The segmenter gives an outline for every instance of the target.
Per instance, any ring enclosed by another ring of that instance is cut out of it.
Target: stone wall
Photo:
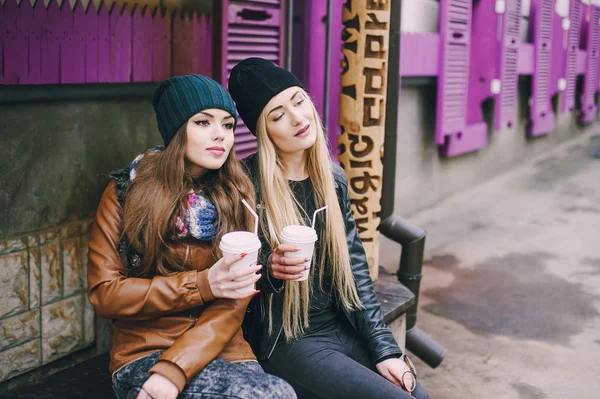
[[[51,362],[73,352],[94,344],[95,339],[94,320],[94,311],[87,298],[87,282],[86,273],[88,238],[91,221],[87,220],[72,223],[48,230],[7,240],[0,241],[0,382]]]

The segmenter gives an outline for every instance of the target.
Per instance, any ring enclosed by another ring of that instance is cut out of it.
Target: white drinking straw
[[[318,209],[314,212],[312,222],[312,226],[310,226],[314,229],[315,224],[316,220],[316,217],[317,213],[328,208],[327,204],[326,206],[322,207]]]
[[[258,216],[244,198],[242,201],[242,202],[244,205],[250,212],[255,218],[255,220],[254,233],[257,234],[258,230],[258,224],[259,220]]]

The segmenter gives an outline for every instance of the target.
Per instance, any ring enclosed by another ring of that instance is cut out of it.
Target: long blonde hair
[[[328,205],[325,221],[325,234],[319,237],[322,251],[318,277],[321,288],[326,265],[331,265],[332,287],[341,306],[349,311],[359,309],[363,307],[357,292],[351,268],[345,228],[344,218],[339,204],[334,182],[331,158],[324,132],[317,110],[307,93],[301,90],[311,107],[317,130],[316,143],[308,149],[306,168],[314,188],[316,207]],[[272,249],[280,244],[279,234],[286,225],[300,224],[303,219],[299,206],[285,176],[285,167],[275,146],[268,135],[266,127],[266,111],[263,111],[258,120],[256,129],[258,141],[259,165],[263,207],[261,229]],[[308,326],[309,302],[310,296],[309,281],[286,281],[284,290],[283,327],[286,340],[297,338]],[[268,303],[268,333],[272,334],[272,317],[271,310],[272,296]],[[309,280],[315,278],[311,272]]]

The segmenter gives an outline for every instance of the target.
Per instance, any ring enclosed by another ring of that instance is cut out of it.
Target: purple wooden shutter
[[[520,42],[521,12],[521,0],[506,0],[506,9],[502,18],[502,33],[500,37],[499,45],[498,70],[500,76],[501,86],[501,90],[497,97],[495,104],[494,123],[494,129],[499,130],[504,124],[509,128],[513,126],[516,115],[516,110],[518,87],[518,76],[517,72],[518,50]]]
[[[479,149],[487,144],[487,127],[484,122],[468,126],[466,122],[467,108],[467,95],[469,91],[470,44],[472,9],[472,0],[450,0],[440,2],[440,46],[437,107],[435,141],[440,146],[444,156],[455,156]]]
[[[584,7],[585,17],[585,24],[583,28],[586,29],[587,34],[586,47],[587,54],[583,93],[581,99],[581,108],[580,123],[589,123],[596,120],[597,108],[595,101],[595,96],[598,86],[598,51],[600,27],[600,8],[592,5],[588,5]]]
[[[570,7],[569,15],[570,23],[568,35],[566,57],[566,86],[564,95],[562,97],[562,112],[570,111],[571,113],[575,108],[575,96],[577,77],[577,59],[579,47],[579,43],[581,20],[581,0],[570,0]]]
[[[221,56],[217,79],[226,87],[231,69],[241,60],[251,57],[260,57],[270,60],[279,65],[283,64],[284,49],[285,43],[284,34],[285,14],[284,10],[285,0],[259,0],[242,2],[223,0],[220,8],[221,20],[214,22],[221,23]],[[235,147],[238,157],[242,158],[255,152],[257,147],[255,138],[244,125],[243,121],[239,120],[235,136]]]
[[[533,23],[534,37],[534,72],[532,78],[532,91],[529,134],[533,136],[536,136],[548,133],[554,130],[555,119],[551,104],[551,84],[550,80],[552,35],[553,10],[554,6],[553,2],[545,0],[532,0],[531,4],[530,19],[530,24]]]

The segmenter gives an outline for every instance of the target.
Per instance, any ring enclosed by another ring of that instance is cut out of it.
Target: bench
[[[98,398],[115,398],[112,388],[111,376],[108,370],[109,364],[109,353],[103,353],[44,378],[33,384],[8,391],[0,394],[3,399],[29,399],[33,398],[56,399],[85,398],[89,399]],[[404,343],[406,330],[405,311],[415,303],[415,297],[408,289],[398,282],[396,276],[380,268],[379,279],[375,284],[376,294],[384,313],[384,320],[390,327],[399,345],[404,349]]]
[[[116,398],[112,388],[111,376],[109,372],[109,352],[96,356],[51,375],[42,379],[38,382],[27,386],[17,388],[0,394],[3,399],[30,399],[34,398],[55,399],[84,398],[88,399],[101,398]]]
[[[380,266],[378,281],[374,285],[378,301],[381,305],[384,316],[384,321],[390,328],[399,346],[404,350],[405,345],[406,325],[406,310],[415,304],[415,296],[411,291],[399,282],[395,274],[390,273]]]

